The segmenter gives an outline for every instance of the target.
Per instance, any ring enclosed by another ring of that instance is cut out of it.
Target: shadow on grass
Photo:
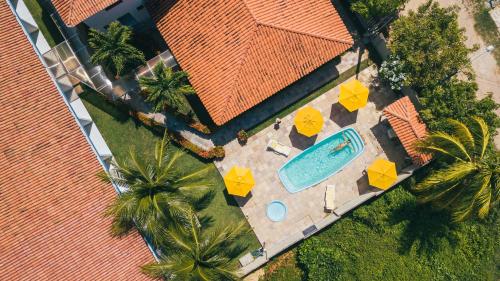
[[[449,214],[447,212],[435,210],[430,205],[421,205],[412,200],[408,200],[392,211],[389,220],[389,225],[394,225],[403,223],[403,229],[400,241],[400,247],[399,251],[403,254],[407,254],[414,248],[419,255],[426,254],[430,255],[437,251],[439,251],[444,244],[448,244],[452,247],[456,247],[458,241],[454,234],[455,225],[451,222]]]

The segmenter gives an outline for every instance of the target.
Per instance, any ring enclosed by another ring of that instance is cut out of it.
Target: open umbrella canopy
[[[377,159],[367,168],[369,183],[372,186],[385,190],[392,186],[392,185],[397,179],[397,175],[395,163],[384,159]]]
[[[313,136],[319,133],[323,126],[324,121],[321,113],[317,110],[309,106],[306,106],[298,111],[294,119],[294,123],[298,132],[303,135],[309,137]]]
[[[224,176],[224,180],[227,190],[229,194],[244,197],[248,194],[255,184],[255,182],[251,170],[247,168],[237,166],[233,166],[229,172]]]
[[[363,107],[367,104],[369,92],[369,89],[362,84],[359,80],[355,79],[340,85],[340,90],[339,103],[343,105],[347,110],[351,112]]]

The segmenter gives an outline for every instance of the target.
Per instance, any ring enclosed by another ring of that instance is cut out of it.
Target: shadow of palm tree
[[[414,248],[419,255],[426,254],[431,254],[437,251],[442,247],[443,243],[456,247],[458,241],[454,231],[456,226],[451,222],[449,214],[443,211],[438,211],[427,205],[420,205],[412,200],[405,202],[393,211],[389,218],[389,224],[393,226],[399,224],[403,224],[403,230],[400,241],[400,247],[399,251],[403,254],[409,253]]]

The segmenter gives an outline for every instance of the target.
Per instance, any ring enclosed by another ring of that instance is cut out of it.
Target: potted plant
[[[249,137],[247,132],[244,130],[240,130],[239,132],[238,130],[237,136],[238,142],[242,145],[246,144],[248,140]]]

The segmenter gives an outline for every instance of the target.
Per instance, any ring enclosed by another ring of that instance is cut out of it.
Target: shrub
[[[239,132],[238,130],[237,136],[238,142],[241,144],[246,144],[248,140],[249,137],[247,132],[244,130],[240,130]]]
[[[225,151],[223,147],[221,146],[216,146],[210,150],[210,152],[213,157],[214,158],[218,158],[218,159],[226,157],[225,156]]]
[[[298,254],[299,264],[306,269],[307,280],[327,281],[336,280],[335,278],[342,272],[342,269],[345,258],[342,253],[333,249],[328,247],[324,247],[322,242],[315,237],[313,237],[307,240],[300,246]]]
[[[390,56],[387,60],[383,62],[379,70],[379,75],[382,81],[388,83],[392,90],[401,90],[403,86],[405,86],[408,74],[404,72],[404,67],[403,62],[396,56]]]
[[[205,125],[198,121],[192,120],[188,121],[188,125],[192,128],[202,133],[206,134],[210,134],[211,132],[209,128]]]
[[[471,67],[468,56],[472,50],[465,45],[465,31],[459,27],[457,19],[458,15],[455,8],[442,8],[436,3],[430,1],[419,7],[417,12],[412,11],[407,15],[396,20],[391,26],[389,49],[393,55],[403,62],[401,73],[408,73],[405,83],[419,91],[425,89],[432,89],[454,75],[459,71],[471,74]]]

